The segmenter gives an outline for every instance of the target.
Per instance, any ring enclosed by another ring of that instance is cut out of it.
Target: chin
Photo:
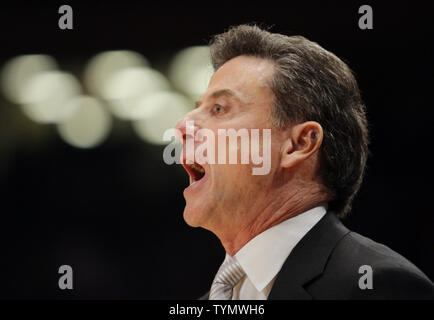
[[[183,215],[184,220],[189,226],[194,227],[200,227],[201,225],[200,220],[201,222],[201,217],[200,213],[193,209],[188,207],[188,205],[186,205]]]

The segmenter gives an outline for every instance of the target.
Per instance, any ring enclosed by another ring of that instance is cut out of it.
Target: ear
[[[308,121],[296,125],[291,128],[289,138],[283,143],[281,162],[281,166],[285,168],[290,168],[307,159],[318,150],[322,143],[323,137],[323,129],[319,123],[312,121]]]

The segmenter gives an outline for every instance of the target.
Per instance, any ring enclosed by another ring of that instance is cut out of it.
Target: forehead
[[[207,91],[204,96],[210,95],[214,92],[220,90],[230,90],[234,92],[243,99],[251,100],[254,98],[264,97],[265,98],[271,96],[272,92],[268,85],[268,80],[270,80],[274,70],[274,65],[269,61],[255,57],[239,56],[228,61],[217,70],[210,81]]]

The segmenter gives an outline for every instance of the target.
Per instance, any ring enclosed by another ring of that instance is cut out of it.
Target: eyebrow
[[[229,89],[223,89],[213,92],[209,97],[215,99],[219,97],[224,96],[231,98],[236,98],[234,99],[241,100],[238,97],[235,93],[235,92]],[[199,101],[196,101],[195,104],[195,108],[198,108],[201,104],[203,102]]]

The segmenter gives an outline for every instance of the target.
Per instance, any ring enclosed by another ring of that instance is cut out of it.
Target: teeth
[[[194,163],[190,165],[190,167],[197,171],[201,173],[204,173],[205,172],[203,167],[200,166]]]

